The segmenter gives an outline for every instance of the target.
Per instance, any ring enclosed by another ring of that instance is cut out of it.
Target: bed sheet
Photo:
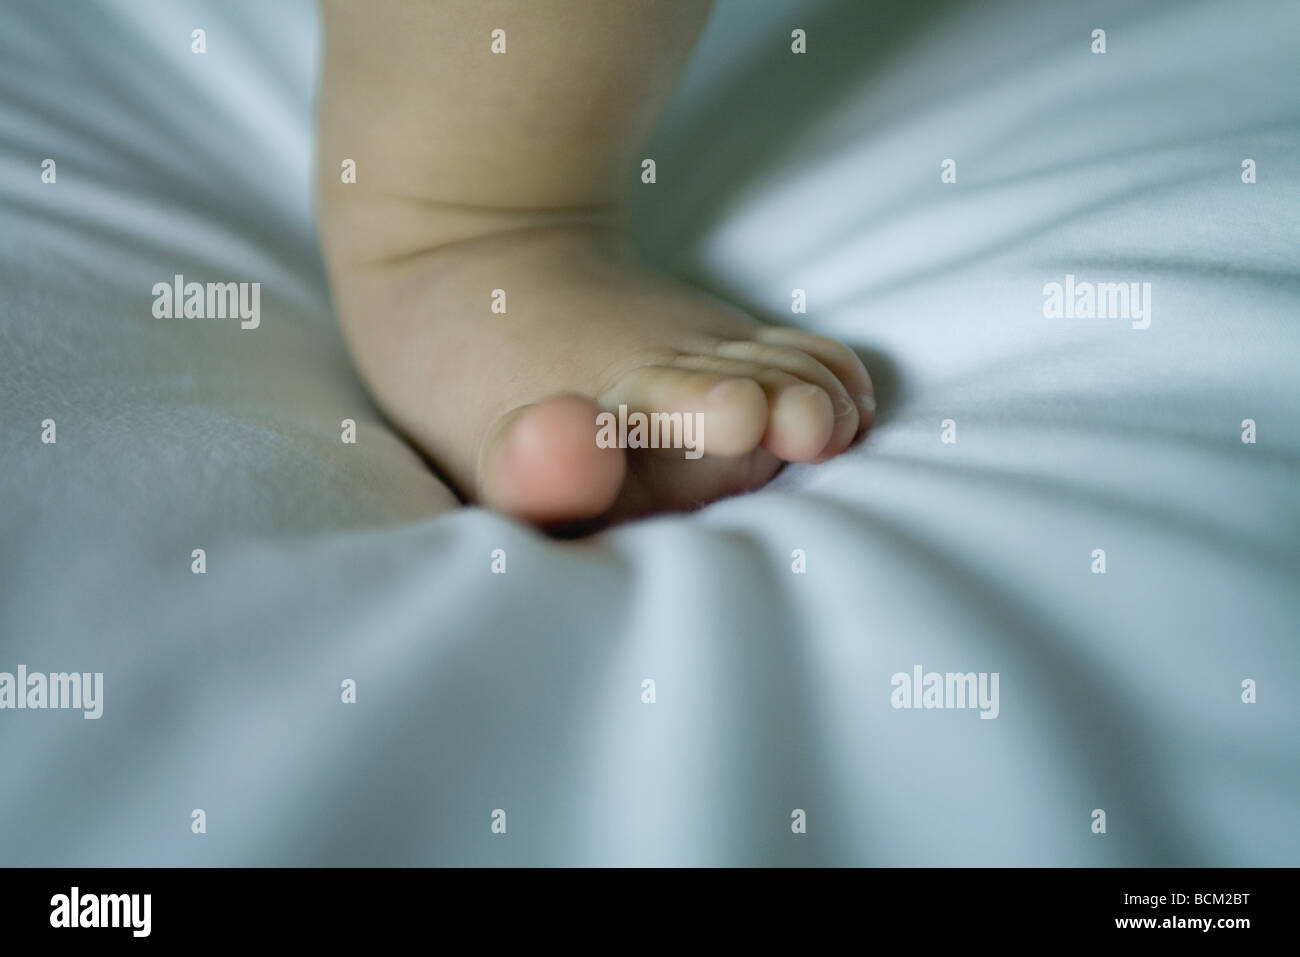
[[[651,258],[766,315],[841,337],[863,351],[880,389],[880,422],[860,448],[828,465],[790,468],[761,492],[564,543],[454,499],[368,402],[334,326],[311,221],[312,104],[318,24],[309,2],[78,2],[0,6],[0,671],[103,673],[99,718],[74,710],[0,710],[0,864],[898,864],[1239,865],[1300,863],[1300,655],[1297,651],[1300,235],[1300,9],[1293,2],[987,5],[721,2],[654,141],[658,184],[631,194],[636,236]],[[262,281],[261,326],[154,319],[152,285],[178,274],[201,281]],[[998,676],[996,708],[909,708],[916,670]],[[1087,284],[1138,283],[1118,318],[1055,317],[1051,283],[1078,306]],[[341,420],[357,422],[357,444],[340,441]],[[807,54],[790,52],[793,29],[806,30]]]

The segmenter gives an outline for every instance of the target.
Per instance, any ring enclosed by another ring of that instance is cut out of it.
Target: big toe
[[[599,407],[590,399],[574,395],[561,395],[513,410],[497,421],[485,442],[479,460],[480,498],[490,507],[538,525],[578,521],[602,515],[615,503],[626,474],[625,452],[617,448],[600,448],[596,441]]]

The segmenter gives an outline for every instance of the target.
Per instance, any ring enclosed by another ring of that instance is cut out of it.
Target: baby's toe
[[[766,430],[768,421],[768,405],[763,388],[751,378],[696,371],[667,366],[645,366],[630,372],[598,399],[604,408],[615,411],[620,405],[627,407],[627,413],[693,415],[699,413],[700,428],[692,439],[705,455],[730,457],[748,454],[757,448]]]
[[[768,419],[760,445],[779,459],[790,462],[814,462],[824,457],[838,427],[841,433],[836,441],[847,445],[856,427],[856,411],[845,395],[837,395],[835,400],[822,388],[786,371],[757,363],[708,355],[684,355],[674,360],[674,366],[719,374],[750,378],[762,387],[767,398]]]
[[[813,358],[834,374],[854,402],[859,414],[858,432],[863,431],[873,423],[876,406],[873,384],[865,367],[858,355],[849,347],[834,339],[801,330],[779,327],[767,327],[759,331],[758,339],[763,342],[795,348]]]
[[[821,459],[831,440],[836,423],[832,401],[823,389],[815,385],[798,381],[778,386],[769,398],[771,413],[767,432],[762,441],[763,447],[779,458],[792,462],[812,462]]]
[[[804,461],[820,461],[838,454],[848,448],[859,431],[860,418],[857,405],[837,376],[817,359],[797,347],[755,340],[736,340],[720,343],[715,349],[715,355],[759,364],[788,373],[812,385],[819,387],[829,397],[834,415],[834,425],[825,444],[817,453]]]
[[[479,457],[479,496],[486,505],[537,525],[579,521],[602,515],[615,503],[626,474],[625,452],[617,448],[601,448],[596,441],[598,407],[590,399],[574,395],[562,395],[516,409],[499,419],[484,442]]]

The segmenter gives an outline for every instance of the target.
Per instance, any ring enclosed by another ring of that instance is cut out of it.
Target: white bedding
[[[10,2],[0,15],[0,670],[103,672],[103,712],[0,709],[0,864],[1300,864],[1299,598],[1300,10],[1293,2],[918,5],[725,0],[714,15],[683,88],[646,153],[659,163],[655,191],[633,191],[638,233],[651,256],[767,314],[842,337],[864,351],[882,394],[880,422],[862,447],[826,466],[792,468],[754,495],[564,543],[454,500],[369,404],[334,329],[310,219],[311,107],[317,25],[309,2]],[[262,281],[262,325],[154,319],[151,286],[178,273],[203,281]],[[1043,286],[1066,278],[1151,283],[1150,328],[1121,319],[1045,319]],[[999,674],[998,714],[891,707],[891,676],[923,670]],[[790,315],[794,288],[807,290],[808,315]],[[793,28],[807,30],[808,54],[789,52]],[[340,442],[342,419],[358,422],[358,444]],[[1107,53],[1090,52],[1092,29],[1106,29]],[[507,574],[490,573],[492,550],[506,550]],[[193,549],[206,549],[206,575],[191,573]],[[208,52],[191,53],[191,29],[202,27]],[[57,161],[57,182],[41,183],[43,159]],[[791,833],[793,810],[806,811],[807,834]]]

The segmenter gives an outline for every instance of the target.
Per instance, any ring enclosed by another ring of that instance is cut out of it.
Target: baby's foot
[[[785,462],[818,462],[843,452],[872,421],[875,404],[870,379],[856,354],[836,341],[804,332],[759,324],[726,304],[648,268],[610,231],[585,226],[522,230],[454,243],[404,259],[331,269],[331,283],[350,347],[373,393],[392,420],[425,452],[465,498],[542,525],[618,518],[693,506],[764,485]],[[700,434],[674,430],[673,434],[703,449],[602,447],[615,432],[599,414],[625,412],[699,414]]]

